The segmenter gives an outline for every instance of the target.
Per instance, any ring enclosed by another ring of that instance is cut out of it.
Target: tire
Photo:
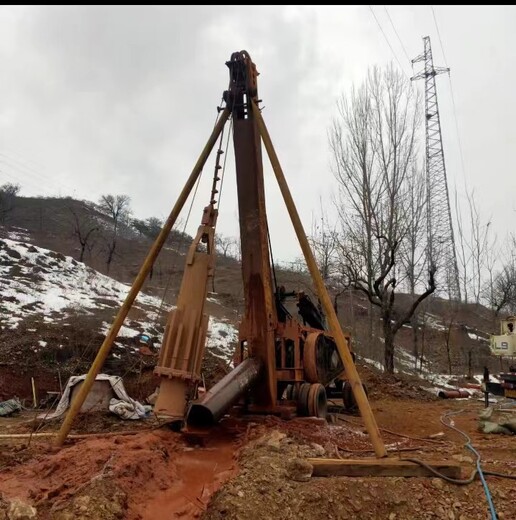
[[[322,418],[326,419],[327,415],[327,400],[326,391],[323,385],[319,383],[315,383],[310,385],[308,396],[308,412],[309,416],[314,417]]]
[[[311,387],[310,383],[304,383],[300,385],[299,393],[297,399],[297,414],[300,416],[305,416],[305,417],[309,415],[308,404],[308,399],[310,388]]]
[[[345,381],[343,387],[342,392],[342,396],[343,402],[345,409],[349,412],[355,412],[358,410],[358,406],[356,402],[355,397],[352,390],[351,384],[347,381]],[[367,387],[363,383],[362,386],[367,398],[368,394]]]

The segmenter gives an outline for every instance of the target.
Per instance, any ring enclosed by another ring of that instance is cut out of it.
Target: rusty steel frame
[[[264,368],[263,374],[256,385],[253,392],[257,405],[264,407],[275,407],[277,399],[277,386],[275,368],[275,331],[277,324],[277,318],[269,257],[269,249],[260,135],[248,97],[258,100],[256,75],[256,69],[247,52],[243,51],[233,54],[227,64],[230,69],[230,84],[227,92],[228,103],[232,108],[234,145],[241,245],[241,262],[245,305],[243,323],[247,331],[247,339],[250,356],[258,358],[262,361]]]
[[[297,320],[288,317],[284,323],[279,322],[275,303],[269,251],[269,241],[266,210],[260,132],[253,107],[258,101],[257,73],[255,65],[246,51],[233,53],[227,65],[230,69],[230,80],[229,89],[225,94],[227,103],[232,109],[234,133],[233,137],[235,157],[241,245],[242,271],[245,305],[244,315],[239,331],[240,354],[235,361],[243,362],[246,357],[259,358],[263,363],[264,368],[262,377],[252,391],[255,410],[259,408],[262,412],[277,413],[279,394],[288,383],[294,383],[297,389],[306,379],[306,368],[312,375],[312,383],[318,382],[315,356],[303,359],[303,345],[310,334],[322,334],[322,331],[301,325]],[[285,367],[286,341],[294,348],[294,366]],[[275,362],[277,341],[280,351],[280,363]],[[245,353],[242,346],[244,342],[248,345]]]

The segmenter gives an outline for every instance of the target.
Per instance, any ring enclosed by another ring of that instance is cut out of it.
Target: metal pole
[[[206,161],[220,133],[230,114],[230,110],[226,107],[222,113],[197,161],[164,226],[151,248],[131,288],[93,362],[87,375],[77,395],[73,401],[58,434],[56,441],[57,446],[62,446],[67,437],[76,416],[83,404],[117,336],[120,329],[154,262],[165,242],[179,214],[199,176]]]
[[[377,425],[359,376],[354,364],[338,319],[318,268],[315,261],[298,213],[262,116],[257,106],[253,101],[253,110],[261,136],[268,154],[283,197],[316,289],[329,321],[330,329],[335,340],[340,355],[344,363],[347,377],[350,383],[356,401],[373,446],[377,458],[386,457],[387,453]]]

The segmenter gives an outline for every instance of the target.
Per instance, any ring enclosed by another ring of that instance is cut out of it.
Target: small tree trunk
[[[452,373],[451,351],[451,339],[450,341],[453,322],[453,318],[452,318],[448,326],[448,328],[446,332],[445,340],[445,344],[447,356],[448,368],[449,375],[453,374]]]
[[[368,330],[368,338],[369,352],[369,356],[374,351],[373,344],[373,324],[374,326],[373,317],[373,306],[371,302],[369,302],[368,317],[369,317]]]
[[[418,322],[417,315],[415,312],[411,318],[412,331],[413,339],[413,355],[414,357],[415,369],[417,369],[418,351]]]
[[[452,366],[451,359],[450,346],[448,341],[446,344],[447,357],[448,365],[448,370],[450,376],[452,373]]]
[[[354,336],[356,337],[356,326],[355,317],[354,304],[353,291],[350,287],[349,291],[350,299],[350,314],[352,331]]]
[[[108,252],[107,260],[106,261],[107,273],[108,275],[110,271],[110,267],[113,260],[116,247],[116,241],[115,238],[111,244],[110,244]]]
[[[394,373],[394,337],[392,333],[390,319],[389,317],[384,315],[383,320],[384,344],[384,364],[386,372],[392,374]]]
[[[421,374],[422,370],[424,357],[425,339],[425,332],[426,326],[425,328],[426,321],[423,321],[422,331],[421,338],[421,345],[420,364],[419,371]]]

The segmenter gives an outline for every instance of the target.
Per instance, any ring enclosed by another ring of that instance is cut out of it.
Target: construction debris
[[[21,402],[16,397],[0,403],[0,417],[4,417],[9,416],[14,413],[18,411],[22,410]]]
[[[505,413],[492,407],[488,407],[479,413],[479,431],[486,433],[494,433],[510,435],[516,434],[516,419]]]
[[[87,399],[81,408],[81,412],[88,412],[100,410],[109,410],[125,419],[138,419],[147,417],[152,409],[151,405],[143,405],[129,396],[126,391],[121,377],[104,374],[98,374],[96,378],[92,389]],[[64,390],[55,412],[42,414],[37,417],[40,419],[54,419],[62,416],[66,411],[86,377],[86,375],[70,377]]]

